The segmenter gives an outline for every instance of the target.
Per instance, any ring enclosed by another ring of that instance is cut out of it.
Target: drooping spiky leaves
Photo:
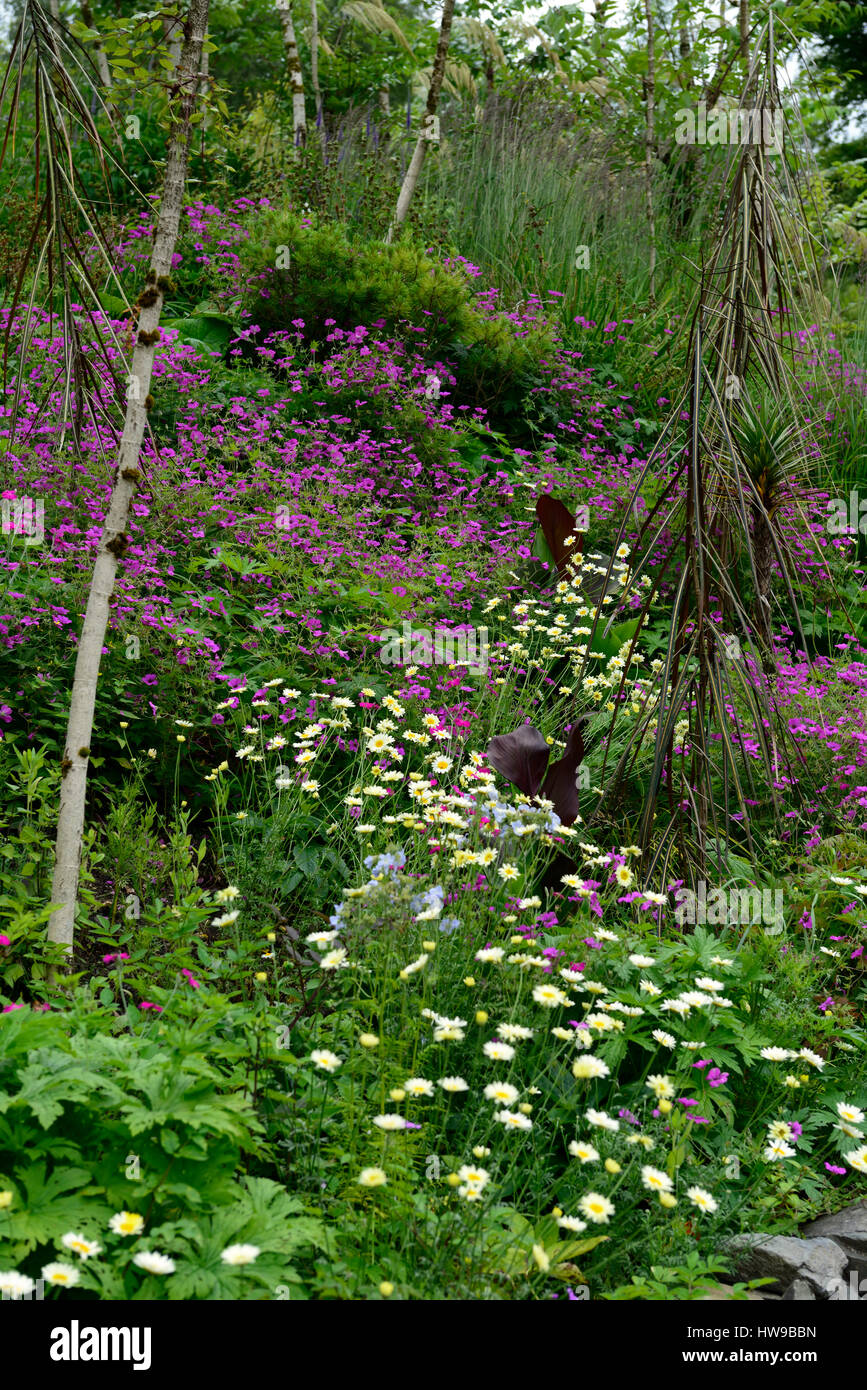
[[[0,151],[0,171],[10,156],[14,157],[25,73],[32,75],[34,128],[28,147],[34,170],[33,213],[11,300],[4,340],[2,377],[7,378],[13,341],[17,335],[17,369],[10,424],[10,451],[21,419],[20,406],[28,343],[42,321],[39,308],[45,306],[52,315],[60,308],[64,348],[61,421],[71,421],[70,442],[79,451],[83,420],[88,417],[102,451],[104,436],[119,426],[124,398],[100,331],[94,334],[95,352],[86,344],[74,302],[102,312],[94,274],[100,263],[115,278],[108,236],[94,200],[82,198],[76,175],[77,148],[87,147],[96,157],[105,194],[109,189],[109,166],[134,189],[128,174],[101,139],[91,108],[108,113],[100,96],[89,54],[61,23],[46,12],[38,0],[24,0],[0,86],[0,110],[6,108]],[[45,382],[42,401],[37,411],[27,419],[28,431],[33,432],[59,384],[56,378]],[[113,390],[118,410],[112,418],[106,389]],[[29,276],[27,306],[18,302]]]
[[[781,615],[807,649],[799,622],[794,531],[780,524],[777,489],[796,519],[803,520],[815,443],[803,421],[814,412],[796,406],[800,389],[791,361],[797,321],[791,310],[805,298],[795,281],[808,279],[813,248],[796,245],[788,231],[800,225],[797,183],[788,170],[786,151],[748,143],[733,148],[716,244],[710,250],[693,315],[684,387],[635,487],[614,545],[617,550],[636,511],[646,478],[659,472],[666,491],[632,542],[633,584],[648,573],[652,582],[639,614],[650,619],[667,606],[665,642],[654,678],[647,681],[627,743],[613,737],[616,709],[604,757],[617,748],[617,763],[597,776],[605,790],[594,814],[611,814],[649,743],[653,761],[644,782],[640,835],[644,881],[670,873],[694,879],[712,854],[721,872],[723,847],[732,839],[751,852],[754,806],[781,817],[783,788],[790,811],[807,767],[778,706],[770,614]],[[771,14],[757,46],[741,106],[765,105],[778,112]],[[749,405],[750,396],[774,402],[764,422]],[[776,594],[771,592],[771,570],[780,576]]]

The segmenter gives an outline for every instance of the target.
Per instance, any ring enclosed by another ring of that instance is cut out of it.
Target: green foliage
[[[649,1275],[634,1275],[630,1284],[621,1286],[604,1296],[609,1300],[617,1301],[648,1300],[702,1301],[717,1292],[734,1301],[747,1301],[749,1293],[774,1282],[768,1278],[756,1279],[748,1282],[740,1281],[721,1286],[716,1277],[728,1273],[726,1261],[716,1256],[705,1260],[695,1251],[691,1251],[680,1266],[651,1266]]]
[[[540,379],[537,365],[555,346],[554,330],[541,321],[519,335],[505,315],[484,311],[474,300],[471,278],[459,264],[442,264],[406,240],[389,247],[351,237],[340,224],[314,225],[296,213],[277,211],[257,222],[254,235],[242,250],[243,277],[250,287],[246,307],[263,333],[291,329],[301,320],[307,337],[321,344],[328,336],[329,321],[344,329],[369,324],[406,336],[414,348],[431,356],[439,352],[455,367],[460,401],[489,409],[494,421],[522,414],[528,394]],[[423,336],[409,329],[424,324]]]
[[[304,1296],[295,1261],[302,1251],[328,1248],[323,1223],[304,1214],[302,1203],[269,1178],[237,1175],[243,1154],[249,1160],[263,1153],[262,1130],[250,1093],[251,1058],[218,1032],[228,1015],[217,999],[207,1014],[176,1008],[163,1018],[119,1014],[98,1004],[89,991],[81,990],[66,1009],[43,1012],[23,1008],[6,1015],[0,1037],[0,1188],[8,1195],[0,1216],[0,1263],[33,1266],[34,1278],[47,1258],[70,1258],[62,1238],[73,1232],[103,1247],[80,1263],[81,1286],[104,1298],[161,1297],[166,1283],[132,1264],[131,1255],[139,1250],[157,1250],[177,1262],[168,1297],[202,1299],[271,1297],[279,1283]],[[220,1260],[223,1250],[235,1244],[254,1244],[261,1253],[253,1269]],[[124,1235],[109,1230],[111,1215],[126,1210],[142,1216],[141,1231]]]
[[[688,655],[620,677],[717,608],[755,598],[744,546],[710,557],[708,586],[677,614],[669,584],[636,609],[628,592],[605,615],[585,603],[594,575],[556,593],[557,540],[521,529],[542,487],[574,506],[593,457],[613,464],[583,552],[622,547],[630,457],[660,434],[662,406],[680,398],[678,338],[697,264],[750,270],[706,295],[712,325],[747,312],[757,395],[776,378],[761,286],[779,287],[797,329],[811,329],[804,246],[815,245],[844,366],[867,364],[861,273],[865,241],[863,141],[836,142],[812,97],[804,113],[822,168],[791,171],[807,206],[795,215],[765,169],[755,198],[735,178],[727,223],[741,260],[721,255],[718,202],[726,150],[672,147],[673,114],[740,36],[692,19],[688,54],[657,46],[657,145],[647,181],[644,164],[646,49],[624,25],[554,9],[535,27],[502,6],[487,17],[498,36],[458,17],[437,148],[430,147],[401,240],[382,244],[415,135],[436,30],[421,13],[320,8],[325,126],[295,153],[280,27],[265,0],[252,0],[241,25],[232,4],[211,12],[213,94],[197,133],[176,278],[162,321],[179,346],[159,349],[148,422],[165,459],[145,523],[168,557],[156,575],[129,571],[99,676],[75,952],[69,963],[45,946],[66,711],[87,567],[22,564],[9,546],[0,686],[15,693],[14,723],[0,730],[0,1268],[35,1278],[53,1260],[72,1261],[77,1299],[549,1300],[584,1284],[593,1298],[699,1300],[723,1287],[722,1240],[740,1229],[785,1229],[857,1195],[867,1094],[867,980],[857,908],[867,892],[867,852],[857,832],[826,835],[803,857],[795,839],[813,805],[775,838],[764,788],[751,795],[752,854],[730,790],[740,775],[751,794],[755,748],[730,745],[723,704],[757,734],[763,717],[741,685],[709,702]],[[89,217],[103,197],[99,148],[81,135],[88,109],[109,129],[89,95],[54,154],[76,162],[80,202],[64,201],[51,256],[92,272],[104,313],[124,323],[149,265],[143,203],[159,179],[173,97],[162,16],[121,3],[72,36],[107,53],[118,120],[106,186],[120,223],[117,281],[95,262]],[[233,428],[233,400],[272,393],[291,377],[285,431],[326,446],[396,437],[422,468],[400,507],[290,479],[291,492],[325,551],[256,534],[259,484],[274,520],[267,473],[282,442]],[[408,620],[456,617],[493,629],[491,671],[475,685],[460,666],[387,678],[373,634]],[[667,884],[695,855],[687,814],[700,803],[708,869],[728,889],[783,888],[783,929],[723,917],[710,929],[671,920]],[[771,516],[803,499],[801,410],[726,416],[749,483]],[[844,495],[864,486],[867,431],[858,371],[838,396],[810,360],[809,419],[823,420],[822,481]],[[837,637],[864,631],[860,536],[793,610],[835,677],[853,658]],[[584,813],[573,825],[496,784],[488,739],[518,724],[565,779],[552,801]],[[33,213],[33,165],[16,157],[0,219],[0,279],[14,285]],[[709,409],[700,416],[703,490],[692,515],[712,532],[739,489]],[[233,530],[177,439],[192,394],[209,466],[239,482]],[[400,586],[380,556],[343,543],[352,510],[401,535]],[[852,704],[825,675],[818,695],[793,689],[785,718],[843,722]],[[444,497],[449,468],[465,469],[500,513],[459,540],[466,496]],[[831,739],[800,743],[799,784],[811,794],[840,776]],[[632,748],[631,732],[658,704],[669,675],[691,717]],[[433,427],[416,379],[419,364],[448,366],[451,422]],[[641,859],[638,812],[656,786],[672,814],[672,853],[654,832]],[[838,5],[797,1],[786,24],[829,38]],[[551,357],[565,346],[588,389],[578,398],[552,384]],[[657,459],[634,498],[636,522],[662,498],[670,476]],[[208,645],[185,663],[153,595]],[[32,92],[15,104],[19,151],[38,140]],[[72,488],[65,517],[72,538],[93,526],[92,509]],[[649,302],[647,190],[656,215],[657,296]],[[511,626],[496,614],[518,585],[535,595]],[[283,334],[284,366],[263,370],[262,338]],[[216,682],[238,675],[247,685],[235,703],[214,701]],[[562,635],[587,643],[579,665],[549,646]],[[0,446],[14,488],[28,479],[6,437]],[[407,864],[362,871],[367,857],[400,852]],[[71,625],[44,620],[18,643],[32,617],[61,608]],[[42,89],[68,101],[68,79],[55,71]],[[297,29],[306,78],[311,42],[303,12]],[[669,736],[691,748],[653,767]],[[173,1266],[158,1274],[133,1259],[157,1252]],[[560,756],[579,718],[587,745]],[[847,16],[837,55],[859,47]],[[179,546],[174,522],[205,517]],[[676,497],[668,517],[673,533],[688,511]],[[60,312],[64,296],[50,275],[47,302]],[[391,114],[364,105],[391,89]],[[776,744],[765,780],[783,780]],[[633,402],[594,418],[608,396]],[[584,432],[560,426],[588,409]],[[857,81],[823,82],[838,98]],[[722,99],[738,100],[736,70]]]

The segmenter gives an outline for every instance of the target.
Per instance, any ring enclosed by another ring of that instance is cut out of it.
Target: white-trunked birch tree
[[[138,329],[129,373],[126,409],[114,484],[99,543],[77,652],[63,762],[51,903],[58,905],[48,926],[48,940],[72,950],[86,804],[88,761],[101,659],[118,563],[126,547],[130,506],[141,476],[138,465],[146,426],[147,404],[163,303],[168,292],[186,182],[192,121],[199,95],[201,57],[208,21],[209,0],[191,0],[183,26],[183,40],[172,88],[174,112],[169,136],[165,174],[147,282],[139,298]]]
[[[293,139],[294,158],[297,158],[300,147],[305,143],[307,131],[306,116],[306,107],[303,76],[296,34],[291,0],[276,0],[282,27],[288,74],[292,97]]]

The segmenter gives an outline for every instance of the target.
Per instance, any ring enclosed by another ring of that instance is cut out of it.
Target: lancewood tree
[[[445,72],[454,12],[454,0],[444,0],[438,44],[431,75],[422,127],[399,194],[394,215],[385,238],[386,244],[390,244],[406,218],[408,210],[421,170],[427,145],[437,134],[437,109]]]
[[[172,86],[173,110],[164,179],[148,276],[138,300],[138,328],[127,380],[127,400],[112,492],[98,546],[77,653],[63,761],[52,898],[57,907],[49,923],[48,939],[72,951],[75,912],[85,818],[88,762],[101,657],[118,563],[125,550],[130,505],[140,478],[139,461],[146,424],[149,392],[162,306],[171,286],[171,271],[184,195],[193,117],[199,96],[201,58],[208,20],[209,0],[190,0]]]
[[[416,56],[403,28],[380,0],[346,0],[339,12],[341,17],[349,19],[368,32],[393,38],[412,61],[413,69],[410,84],[412,88],[420,87],[427,94],[430,83],[430,75],[427,69],[416,68]],[[450,23],[450,32],[461,33],[469,43],[481,46],[484,51],[489,90],[493,82],[493,65],[505,66],[505,54],[494,32],[489,26],[470,16],[453,17]],[[452,61],[448,57],[449,42],[447,40],[440,84],[457,97],[464,93],[475,99],[477,95],[476,83],[468,64],[461,60]],[[377,103],[383,116],[388,118],[391,108],[388,73],[384,73],[377,94]],[[528,32],[541,39],[545,37],[533,26],[525,26]],[[431,129],[429,121],[423,128]]]
[[[734,145],[731,152],[693,306],[684,375],[671,412],[625,507],[613,549],[629,548],[633,584],[648,580],[617,694],[622,701],[642,623],[666,612],[658,665],[624,727],[617,699],[610,720],[601,713],[588,732],[604,746],[598,802],[581,810],[587,825],[612,822],[636,778],[642,785],[643,807],[634,838],[642,848],[644,883],[663,886],[674,876],[696,882],[711,864],[724,876],[729,845],[752,857],[757,806],[780,828],[800,794],[804,754],[790,735],[773,641],[774,631],[789,625],[801,650],[809,650],[799,614],[806,599],[798,548],[807,535],[820,453],[808,391],[798,367],[798,330],[806,325],[799,286],[815,279],[817,256],[804,233],[800,177],[803,160],[785,120],[783,140]],[[773,11],[755,39],[741,97],[773,115],[781,109],[775,62]],[[637,501],[652,476],[660,493],[632,542],[627,539]],[[586,640],[589,654],[607,621],[601,609]],[[813,543],[814,562],[822,563],[821,549]],[[783,328],[783,307],[792,318]]]

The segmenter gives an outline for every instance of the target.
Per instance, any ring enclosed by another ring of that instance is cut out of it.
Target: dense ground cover
[[[100,675],[74,999],[58,1003],[38,936],[50,909],[50,833],[77,627],[110,487],[112,387],[92,337],[97,406],[80,424],[85,463],[73,461],[56,378],[64,337],[46,314],[23,369],[18,407],[28,426],[9,445],[13,386],[4,409],[3,497],[44,499],[44,546],[7,536],[2,614],[4,845],[0,864],[3,979],[0,1258],[9,1287],[37,1276],[106,1298],[548,1298],[586,1284],[594,1297],[692,1297],[726,1267],[722,1238],[743,1229],[779,1229],[864,1191],[864,947],[867,930],[867,654],[861,625],[808,656],[791,628],[777,631],[773,688],[801,762],[780,765],[776,788],[789,800],[779,834],[761,779],[749,800],[762,855],[750,859],[735,813],[719,841],[721,897],[695,922],[678,910],[685,878],[661,866],[651,887],[635,842],[652,746],[644,748],[616,805],[599,800],[622,727],[656,707],[670,578],[659,591],[659,620],[624,630],[582,665],[596,602],[541,562],[535,500],[551,493],[590,514],[585,553],[612,545],[627,520],[614,613],[627,624],[644,592],[627,567],[633,541],[669,476],[664,452],[630,517],[631,500],[670,400],[598,368],[539,298],[508,310],[474,265],[417,250],[368,251],[364,282],[377,317],[357,322],[351,292],[327,316],[271,254],[286,238],[314,266],[342,234],[265,200],[191,207],[178,256],[175,325],[161,331],[150,427]],[[850,539],[827,533],[827,490],[816,484],[798,562],[810,586],[863,584]],[[531,721],[577,787],[573,818],[554,779],[539,801],[489,741]],[[383,656],[403,628],[486,636],[486,660]],[[804,376],[829,359],[863,397],[863,377],[817,332],[805,335]],[[745,777],[762,738],[736,700],[728,708]],[[117,274],[133,290],[144,223],[120,241]],[[778,894],[773,916],[742,912],[741,893]],[[642,332],[639,324],[607,322],[609,342]],[[130,329],[112,316],[109,364]],[[820,396],[816,411],[832,439],[833,410]],[[567,731],[584,715],[580,755]],[[687,720],[674,731],[687,759]]]
[[[857,110],[864,5],[646,4],[546,7],[533,24],[521,8],[285,2],[189,6],[189,14],[15,0],[2,114],[0,230],[0,780],[0,1293],[62,1300],[629,1300],[747,1298],[731,1238],[785,1231],[861,1200],[867,1171],[867,747],[865,179]],[[761,106],[772,131],[746,140],[737,118]]]

